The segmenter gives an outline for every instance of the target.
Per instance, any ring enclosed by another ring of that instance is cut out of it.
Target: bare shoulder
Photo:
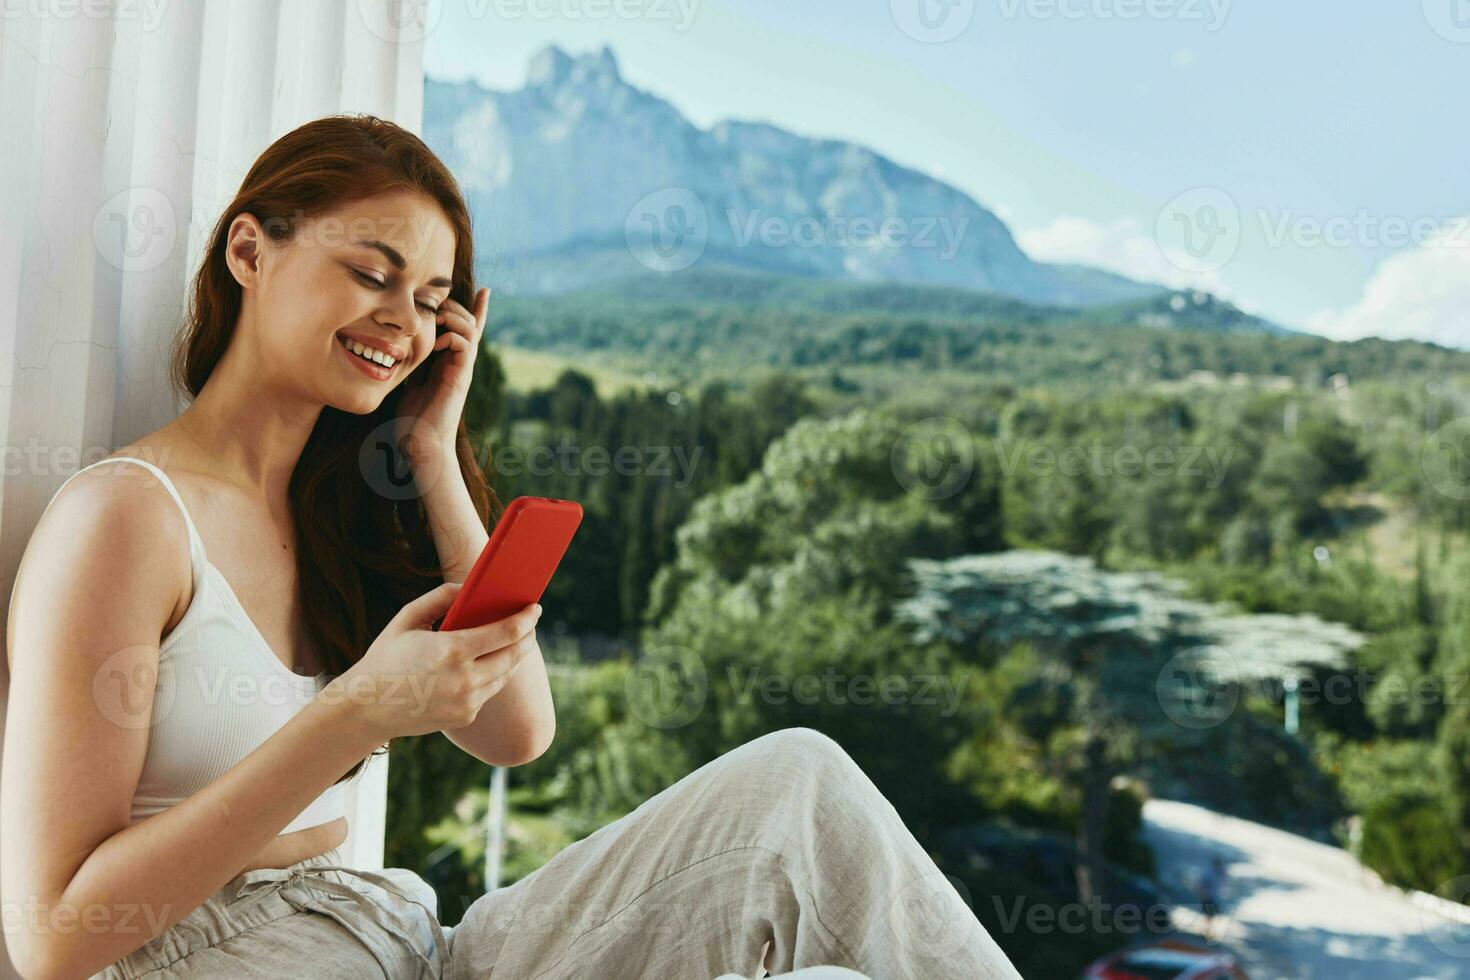
[[[78,473],[56,494],[36,532],[41,533],[44,525],[51,524],[54,532],[72,536],[83,530],[109,529],[131,538],[163,534],[165,539],[155,541],[155,546],[165,545],[176,539],[184,542],[187,550],[187,531],[178,506],[153,472],[132,462],[107,462]],[[104,460],[137,459],[152,462],[149,457],[118,451]],[[52,521],[53,514],[62,519]]]
[[[55,494],[28,542],[19,565],[7,621],[7,659],[14,664],[15,636],[20,611],[54,606],[63,592],[96,600],[97,596],[124,597],[153,611],[163,610],[165,628],[193,590],[188,533],[179,507],[151,471],[132,463],[107,463],[76,474]]]

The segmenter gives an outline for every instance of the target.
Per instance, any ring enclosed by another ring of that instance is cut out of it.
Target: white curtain
[[[422,121],[424,0],[208,0],[204,2],[0,0],[0,387],[0,431],[5,455],[0,490],[0,579],[7,604],[20,556],[45,504],[70,473],[165,423],[182,409],[167,385],[166,351],[184,310],[185,290],[211,226],[258,154],[274,139],[310,119],[339,112],[371,112],[418,133]],[[343,856],[356,867],[381,867],[385,761],[359,782],[353,831]],[[0,669],[0,720],[9,677]]]

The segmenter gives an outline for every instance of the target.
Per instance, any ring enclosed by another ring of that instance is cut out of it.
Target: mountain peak
[[[425,109],[425,135],[435,137],[447,164],[465,172],[476,213],[493,214],[498,228],[514,239],[525,258],[526,288],[551,291],[643,270],[662,273],[669,263],[658,252],[667,239],[693,238],[663,215],[688,215],[690,200],[707,213],[699,248],[706,264],[812,277],[952,286],[1052,305],[1103,305],[1143,299],[1164,290],[1098,270],[1051,266],[1029,260],[1001,220],[959,189],[895,163],[873,150],[840,140],[811,138],[762,121],[727,121],[711,130],[697,128],[670,103],[625,81],[612,47],[601,45],[571,51],[552,43],[535,53],[524,88],[511,92],[441,93]]]
[[[604,44],[599,50],[572,56],[555,44],[551,44],[536,54],[530,62],[527,79],[527,87],[559,86],[570,80],[590,80],[608,82],[622,81],[616,58],[609,46]]]
[[[573,58],[553,43],[534,55],[528,66],[527,85],[538,86],[550,84],[560,84],[570,72]]]

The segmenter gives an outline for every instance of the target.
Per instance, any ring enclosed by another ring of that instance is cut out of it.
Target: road
[[[1193,883],[1216,854],[1224,858],[1229,876],[1224,902],[1229,922],[1222,942],[1242,959],[1253,980],[1282,978],[1331,978],[1337,980],[1397,980],[1401,978],[1470,978],[1470,908],[1450,906],[1381,885],[1346,852],[1302,837],[1179,802],[1156,800],[1145,805],[1145,837],[1155,850],[1161,881]],[[1199,918],[1185,909],[1175,914],[1179,925],[1193,930]]]

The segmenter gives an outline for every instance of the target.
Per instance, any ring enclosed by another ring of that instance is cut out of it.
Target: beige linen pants
[[[809,728],[787,728],[752,740],[709,762],[624,816],[566,848],[526,878],[476,899],[455,928],[442,928],[434,916],[432,889],[413,873],[394,868],[378,874],[341,867],[335,850],[284,869],[258,869],[237,877],[168,931],[95,976],[104,980],[147,978],[433,978],[437,980],[516,980],[657,978],[666,980],[737,980],[790,974],[792,980],[1018,980],[1020,976],[865,773],[834,740]]]

